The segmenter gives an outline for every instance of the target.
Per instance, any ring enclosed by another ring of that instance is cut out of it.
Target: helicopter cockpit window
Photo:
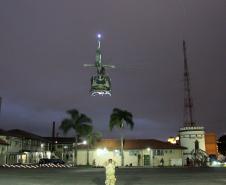
[[[98,76],[93,76],[91,79],[91,89],[90,91],[92,96],[99,95],[111,95],[111,84],[109,76],[105,75],[104,76],[102,75],[96,75]]]

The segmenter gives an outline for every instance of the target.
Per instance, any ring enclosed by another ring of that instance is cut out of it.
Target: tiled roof
[[[0,137],[0,145],[8,145],[8,143],[2,139]]]
[[[29,139],[39,140],[42,141],[47,141],[42,137],[37,135],[29,132],[17,129],[15,129],[7,131],[8,135],[11,136],[22,138]]]
[[[124,148],[127,149],[142,149],[146,148],[159,149],[186,149],[186,148],[179,145],[172,144],[168,142],[165,142],[153,139],[144,139],[136,140],[130,139],[132,140],[126,140],[124,144]]]
[[[125,140],[124,141],[124,148],[125,150],[140,149],[144,149],[148,148],[155,149],[186,149],[186,148],[179,145],[175,145],[168,142],[165,142],[153,139],[127,139]],[[103,148],[105,147],[110,150],[116,149],[120,149],[120,140],[118,139],[102,139],[93,146],[93,148]],[[82,148],[84,148],[84,146],[79,147]]]

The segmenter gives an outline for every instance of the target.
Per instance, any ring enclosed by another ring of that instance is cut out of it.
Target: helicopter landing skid
[[[91,90],[91,94],[90,92],[91,96],[101,95],[102,96],[108,95],[111,96],[111,92],[106,90],[93,90],[92,92]]]

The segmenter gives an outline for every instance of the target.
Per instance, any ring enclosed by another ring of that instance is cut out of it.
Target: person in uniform
[[[105,184],[108,185],[115,185],[116,180],[115,173],[115,165],[116,165],[115,161],[114,161],[111,159],[110,159],[104,164],[105,168],[106,177]]]

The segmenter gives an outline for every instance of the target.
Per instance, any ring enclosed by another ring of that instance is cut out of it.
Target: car
[[[65,164],[65,162],[63,160],[59,159],[50,159],[53,164]]]
[[[43,158],[39,160],[39,164],[49,164],[50,163],[50,159],[46,158]]]
[[[59,159],[53,159],[43,158],[39,160],[39,164],[65,164],[65,162],[63,160]]]

